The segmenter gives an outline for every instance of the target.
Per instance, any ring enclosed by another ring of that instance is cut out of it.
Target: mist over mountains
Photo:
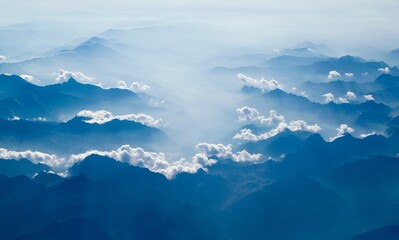
[[[397,239],[399,231],[399,70],[398,49],[391,42],[397,31],[382,36],[372,47],[359,44],[361,40],[345,43],[337,39],[343,32],[327,33],[313,26],[320,36],[305,33],[312,30],[310,26],[293,39],[285,32],[287,22],[281,21],[279,27],[258,28],[261,18],[256,14],[245,20],[236,12],[208,19],[187,18],[171,21],[166,19],[146,18],[120,24],[126,16],[127,7],[108,20],[107,12],[94,24],[86,18],[87,12],[70,12],[59,15],[60,19],[70,15],[63,26],[57,21],[50,23],[52,16],[27,23],[0,26],[0,239],[108,239],[113,240],[146,239],[259,239],[337,240]],[[282,11],[277,3],[273,12]],[[235,9],[238,3],[233,0],[231,8]],[[88,21],[70,25],[79,19]],[[250,11],[248,6],[240,9],[244,12]],[[313,12],[312,8],[297,11]]]

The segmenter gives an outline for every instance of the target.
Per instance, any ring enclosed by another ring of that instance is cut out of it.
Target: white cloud
[[[374,101],[374,97],[370,94],[366,95],[363,95],[363,96],[366,100],[367,101]]]
[[[78,118],[79,117],[83,117],[90,118],[90,119],[85,121],[88,123],[96,123],[101,124],[114,120],[114,119],[132,121],[141,123],[144,125],[152,127],[161,127],[162,119],[157,120],[150,116],[142,113],[135,114],[119,115],[114,116],[111,112],[104,110],[96,111],[84,110],[77,113]]]
[[[348,91],[345,96],[346,96],[347,99],[351,100],[355,100],[357,97],[354,92]]]
[[[0,148],[0,158],[3,159],[13,159],[18,160],[23,159],[27,159],[34,163],[40,163],[48,165],[48,166],[56,168],[60,166],[60,165],[66,160],[62,158],[58,158],[56,155],[44,153],[43,152],[27,150],[25,151],[17,151],[9,150],[2,148]]]
[[[252,87],[260,89],[263,91],[269,91],[277,89],[282,89],[283,87],[278,81],[273,79],[271,80],[267,80],[263,78],[259,80],[249,77],[241,73],[236,76],[241,80],[241,82],[242,84],[249,87]]]
[[[267,117],[260,114],[257,109],[245,106],[241,108],[237,108],[236,111],[239,115],[239,119],[240,121],[259,122],[260,124],[267,125],[273,125],[278,124],[285,121],[285,119],[283,115],[277,115],[277,113],[274,109],[269,111],[269,116]]]
[[[345,103],[349,103],[348,99],[341,97],[340,96],[337,100],[337,103],[340,104]]]
[[[236,109],[236,112],[239,113],[239,121],[245,121],[260,122],[261,124],[274,125],[278,125],[269,131],[259,135],[255,135],[250,129],[242,129],[232,138],[235,139],[250,141],[257,141],[267,139],[276,135],[282,132],[286,129],[293,131],[304,131],[317,132],[321,130],[320,126],[316,124],[312,125],[308,125],[305,121],[301,120],[292,121],[287,123],[283,115],[277,115],[277,112],[274,110],[270,110],[270,116],[266,117],[262,115],[254,108],[246,107]]]
[[[7,58],[5,56],[1,55],[0,56],[0,63],[5,61]]]
[[[321,96],[325,97],[324,101],[325,103],[334,102],[335,100],[335,98],[333,94],[331,93],[327,93]]]
[[[334,70],[333,70],[329,72],[328,77],[329,80],[333,80],[341,77],[341,75],[338,71]]]
[[[7,119],[10,121],[17,121],[21,120],[21,118],[17,116],[13,116],[13,117]]]
[[[206,157],[208,158],[214,156],[221,159],[231,159],[236,162],[259,162],[262,158],[262,154],[251,154],[244,150],[240,152],[234,153],[232,152],[232,148],[230,144],[226,146],[222,144],[200,143],[196,145],[196,148],[201,151],[200,155],[202,156],[200,157]],[[205,159],[201,159],[202,162]]]
[[[146,168],[153,172],[162,174],[170,179],[180,173],[186,172],[189,173],[195,173],[201,168],[207,171],[206,167],[211,166],[218,161],[208,158],[212,156],[218,156],[221,158],[231,158],[235,161],[240,162],[255,162],[261,160],[262,154],[249,154],[246,150],[233,154],[231,151],[231,146],[224,146],[219,144],[214,145],[204,143],[197,146],[202,152],[196,154],[190,161],[184,158],[174,161],[167,159],[164,153],[160,152],[148,152],[141,148],[133,148],[129,145],[124,145],[115,150],[108,151],[92,150],[77,154],[73,154],[68,157],[60,158],[55,155],[41,152],[28,150],[19,152],[0,148],[0,158],[5,159],[14,159],[19,160],[23,158],[27,159],[35,163],[43,163],[53,168],[53,170],[58,172],[65,171],[76,163],[82,161],[89,156],[93,154],[108,157],[120,162],[124,162],[136,167]]]
[[[345,76],[348,78],[350,78],[354,77],[354,73],[348,72],[350,73],[345,73]]]
[[[329,93],[328,93],[321,95],[325,98],[324,101],[326,103],[328,103],[333,102],[337,104],[349,103],[349,100],[353,100],[357,97],[356,96],[353,92],[348,91],[345,96],[346,97],[339,97],[337,100],[334,95],[335,94]]]
[[[342,137],[347,133],[353,133],[355,130],[347,125],[348,124],[341,124],[336,130],[338,131],[337,135],[330,138],[330,141],[333,141],[338,138]]]
[[[117,86],[117,88],[126,89],[128,89],[136,93],[140,93],[148,91],[150,88],[151,87],[143,83],[139,82],[133,82],[129,87],[126,82],[122,80],[119,80]]]
[[[382,73],[386,74],[390,73],[390,68],[388,67],[384,67],[386,68],[379,68],[378,71]]]
[[[78,81],[84,83],[88,83],[93,81],[93,78],[88,76],[81,72],[73,72],[61,69],[60,68],[57,74],[56,81],[60,82],[64,82],[70,80],[68,79],[73,78]]]
[[[297,121],[292,121],[288,123],[284,122],[282,122],[275,128],[274,128],[267,132],[263,133],[259,135],[255,135],[250,129],[243,129],[232,138],[235,139],[249,141],[254,141],[254,142],[267,139],[277,135],[287,129],[294,132],[297,131],[306,131],[313,132],[315,133],[320,131],[322,129],[317,124],[311,125],[302,120],[295,120]]]
[[[165,154],[161,152],[147,152],[140,148],[133,148],[128,145],[124,145],[119,148],[115,150],[110,151],[106,151],[92,150],[81,154],[71,155],[71,162],[76,162],[84,160],[87,157],[94,154],[108,157],[120,162],[124,162],[130,164],[130,165],[149,169],[150,171],[159,173],[165,175],[169,179],[173,178],[177,174],[184,172],[193,173],[197,172],[198,169],[206,166],[194,161],[189,161],[182,159],[175,161],[171,161],[166,159]]]

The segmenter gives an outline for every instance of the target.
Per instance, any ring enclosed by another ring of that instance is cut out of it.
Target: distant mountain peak
[[[365,62],[365,60],[361,58],[356,56],[346,55],[341,57],[337,60],[344,61],[358,62],[360,63]]]

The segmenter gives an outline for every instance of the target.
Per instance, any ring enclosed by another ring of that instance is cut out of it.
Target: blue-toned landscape
[[[1,3],[0,13],[0,239],[9,240],[153,240],[259,240],[399,240],[399,55],[398,2],[390,0],[373,1],[262,1],[258,0],[242,1],[126,1],[85,0],[80,2],[39,0],[27,2],[18,0]]]

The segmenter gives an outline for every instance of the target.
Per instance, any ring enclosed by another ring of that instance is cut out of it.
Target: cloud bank
[[[23,159],[27,159],[36,164],[38,163],[45,164],[51,167],[56,168],[63,164],[64,161],[65,163],[65,159],[61,158],[59,158],[55,155],[41,152],[37,151],[25,150],[27,151],[17,151],[9,150],[2,148],[0,148],[0,158],[3,159],[9,159],[7,160],[13,159],[18,160]]]

